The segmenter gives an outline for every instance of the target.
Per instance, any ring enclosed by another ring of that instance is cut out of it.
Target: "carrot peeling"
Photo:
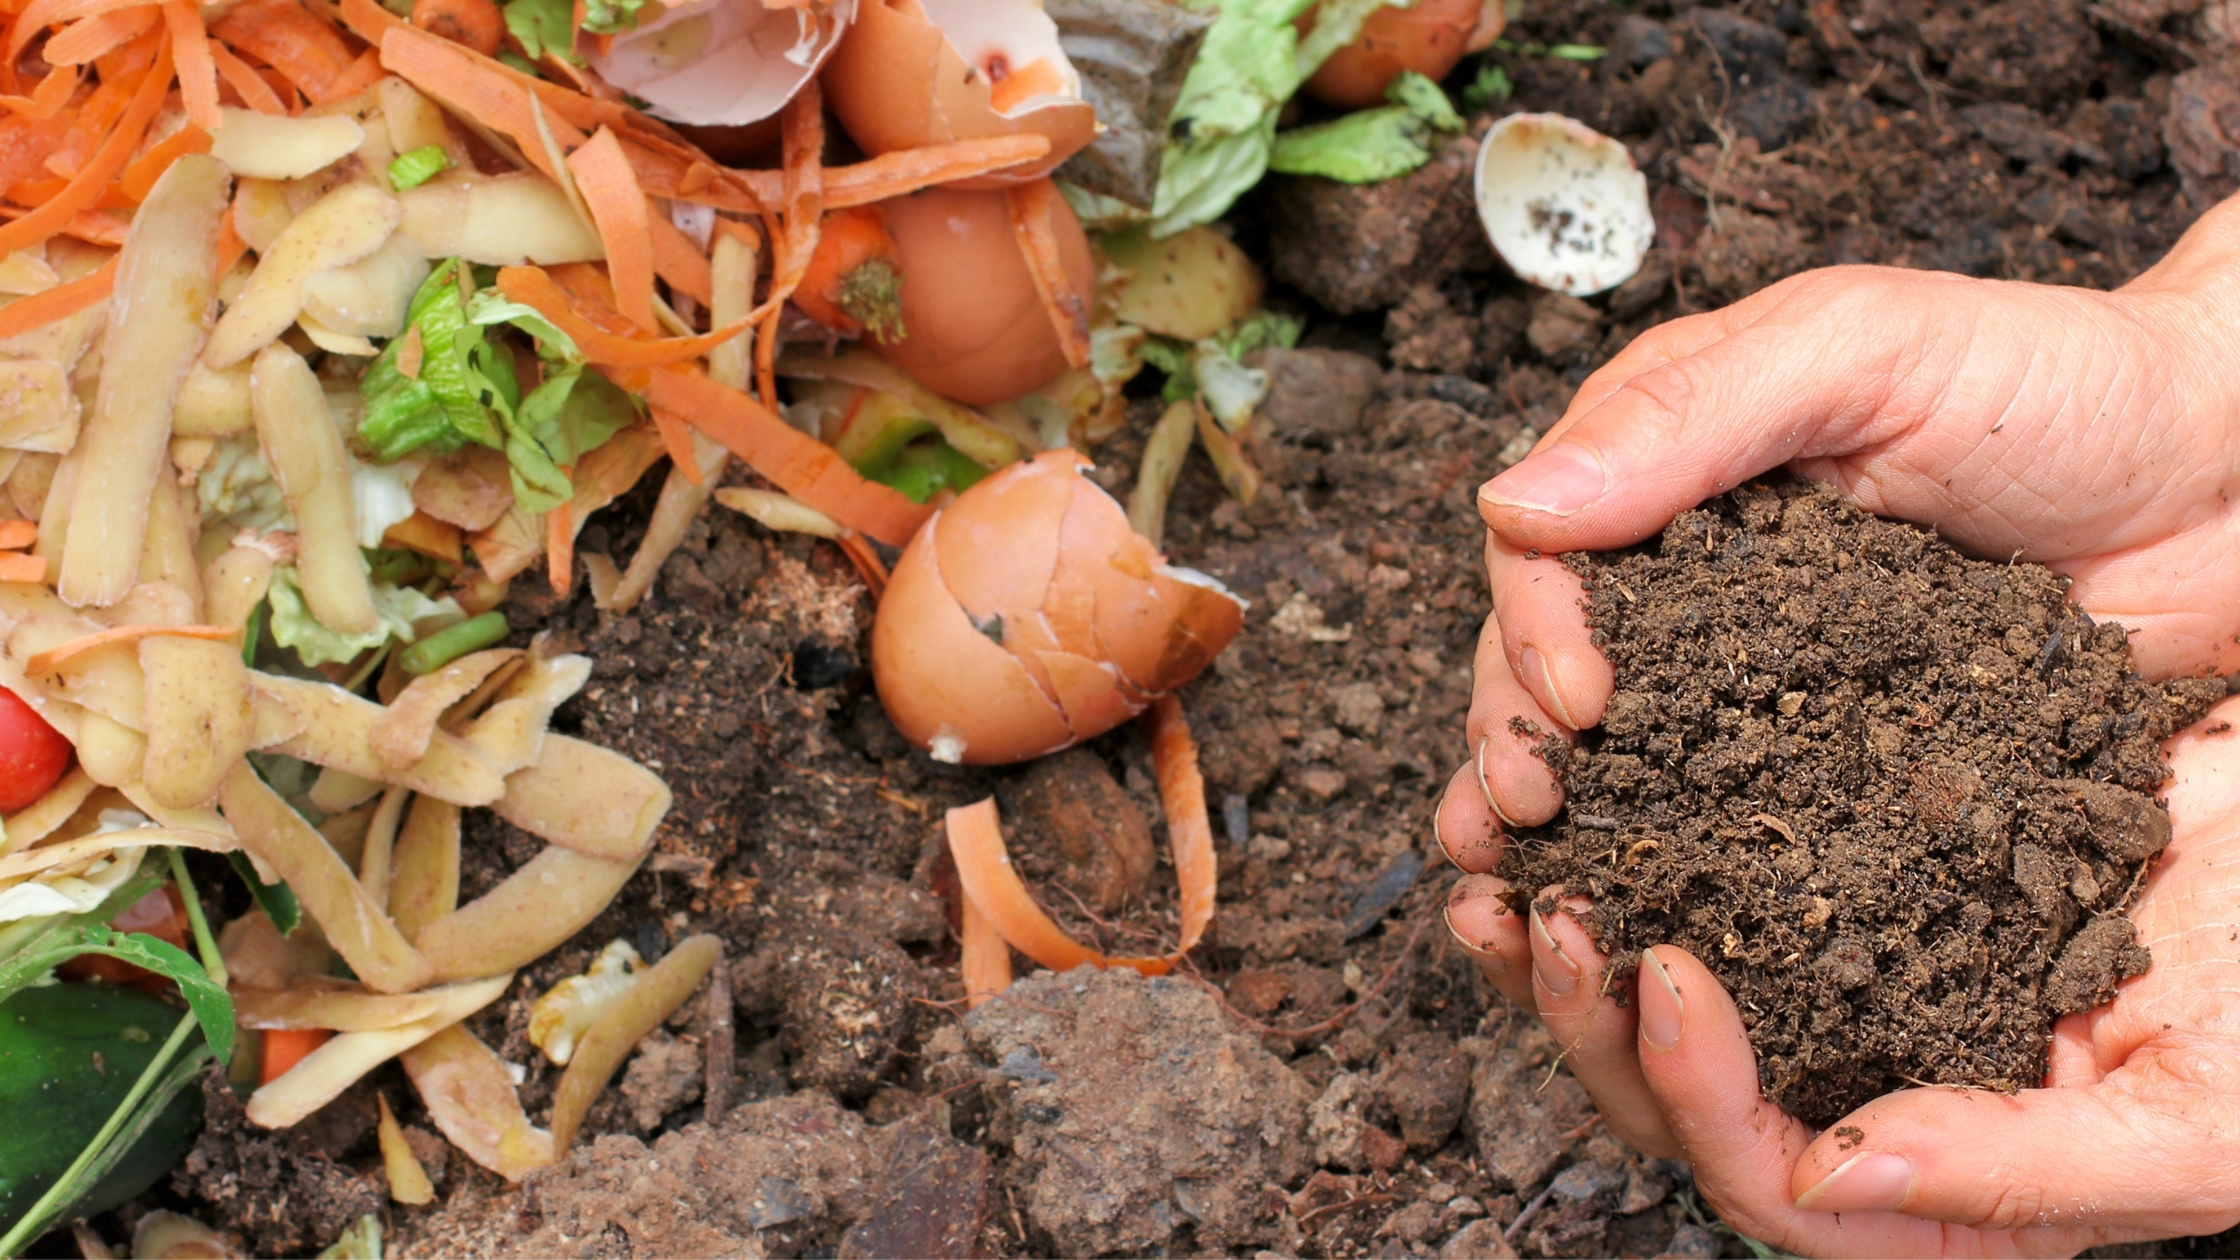
[[[77,313],[108,299],[113,289],[118,265],[114,257],[95,270],[81,278],[30,296],[20,298],[0,308],[0,338],[11,337]]]
[[[17,14],[7,43],[7,61],[15,62],[32,38],[46,28],[143,5],[148,0],[30,0]]]
[[[664,448],[673,465],[690,484],[698,487],[704,480],[693,448],[690,424],[680,416],[661,408],[651,408],[652,417]]]
[[[566,595],[571,591],[573,576],[573,547],[575,532],[572,526],[572,502],[562,502],[545,514],[545,538],[548,580],[555,594]]]
[[[654,252],[646,197],[612,130],[603,126],[592,138],[569,155],[567,163],[605,247],[608,272],[615,287],[619,313],[649,332],[658,327],[653,310]]]
[[[968,894],[962,900],[961,949],[961,969],[968,1010],[975,1008],[1008,988],[1013,979],[1009,944]]]
[[[14,551],[29,547],[37,540],[37,524],[27,520],[0,521],[0,550]]]
[[[687,295],[704,305],[712,303],[713,287],[711,264],[707,256],[667,216],[649,211],[648,219],[654,271],[673,291]]]
[[[486,57],[495,57],[506,32],[503,18],[494,0],[415,0],[411,14],[412,25],[467,47]]]
[[[0,256],[35,245],[64,230],[75,215],[96,205],[124,168],[168,94],[172,77],[172,60],[168,41],[161,44],[155,63],[140,80],[116,126],[64,189],[35,209],[0,229]]]
[[[1162,975],[1200,941],[1213,913],[1216,891],[1216,863],[1195,748],[1178,700],[1170,695],[1158,697],[1146,717],[1180,891],[1181,938],[1173,952],[1159,957],[1118,957],[1105,955],[1071,938],[1035,903],[1007,857],[994,797],[947,811],[947,837],[969,907],[976,907],[1008,945],[1052,970],[1063,971],[1082,965],[1130,967],[1146,975]]]
[[[572,300],[548,272],[534,267],[509,267],[499,270],[497,288],[508,298],[536,309],[562,331],[568,333],[587,358],[603,367],[644,369],[669,365],[697,358],[746,331],[752,325],[749,319],[696,337],[652,339],[602,327],[594,312],[584,310],[581,299]],[[628,327],[618,316],[611,322]]]
[[[190,122],[207,132],[216,130],[220,124],[217,72],[201,9],[196,0],[164,0],[161,9],[173,46],[183,104]]]
[[[255,112],[271,115],[285,115],[288,111],[278,94],[258,72],[221,44],[213,42],[209,49],[216,72],[240,97],[245,107]]]
[[[49,563],[45,557],[18,553],[0,554],[0,582],[43,583],[47,580]]]
[[[850,533],[837,540],[838,545],[862,578],[875,601],[883,597],[890,575],[886,565],[869,543],[862,536]]]
[[[209,152],[213,143],[213,136],[200,125],[191,122],[152,147],[127,167],[118,183],[123,193],[133,204],[143,201],[158,179],[177,158],[188,154]]]
[[[1091,351],[1089,304],[1064,272],[1056,220],[1061,211],[1061,199],[1052,180],[1043,179],[1011,186],[1006,193],[1014,231],[1036,289],[1058,335],[1069,366],[1077,369],[1088,366]]]
[[[325,1029],[267,1029],[262,1032],[262,1061],[260,1067],[260,1084],[268,1085],[291,1069],[333,1037],[333,1032]]]
[[[884,154],[857,163],[827,168],[823,174],[825,208],[834,209],[864,205],[927,188],[1039,160],[1048,154],[1051,141],[1042,135],[1031,133],[954,141]],[[739,187],[767,205],[777,203],[785,196],[781,173],[768,171],[726,172]],[[697,200],[688,193],[678,192],[686,200]]]
[[[156,10],[148,6],[113,11],[82,19],[48,41],[40,54],[53,65],[84,65],[106,55],[153,29],[161,19]]]
[[[239,637],[240,631],[235,627],[200,625],[129,625],[107,629],[73,639],[30,657],[24,664],[27,674],[41,674],[49,672],[76,656],[96,648],[116,643],[133,642],[146,637],[169,636],[208,640],[231,640]]]
[[[528,102],[533,82],[468,48],[402,23],[389,28],[381,38],[380,63],[461,117],[477,121],[515,142],[531,165],[556,182],[560,175],[545,155],[536,120]],[[555,107],[554,94],[539,91],[537,99],[551,110],[550,128],[563,150],[585,144],[586,134],[569,120],[569,111]]]
[[[40,119],[52,118],[68,104],[78,85],[81,71],[75,66],[54,66],[29,96],[0,96],[0,106],[27,118]]]

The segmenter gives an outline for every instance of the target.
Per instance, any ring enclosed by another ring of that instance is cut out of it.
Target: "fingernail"
[[[1519,825],[1502,810],[1491,789],[1485,762],[1485,757],[1490,741],[1490,735],[1482,737],[1474,760],[1477,781],[1487,805],[1503,824],[1513,829]]]
[[[1537,697],[1565,727],[1575,731],[1580,729],[1565,705],[1545,655],[1529,644],[1524,646],[1520,654],[1520,664],[1527,680],[1536,675],[1540,681]]]
[[[1470,951],[1484,974],[1490,976],[1507,973],[1507,961],[1485,945],[1470,940],[1457,930],[1452,923],[1449,906],[1442,906],[1442,918],[1451,936],[1461,945]]]
[[[1828,1212],[1893,1211],[1901,1210],[1910,1194],[1916,1175],[1910,1160],[1896,1154],[1869,1152],[1854,1156],[1798,1197],[1795,1205],[1801,1210]]]
[[[1658,1051],[1671,1050],[1677,1043],[1683,1027],[1684,1007],[1680,993],[1668,973],[1651,950],[1641,953],[1642,971],[1652,981],[1639,986],[1639,1028],[1642,1038]]]
[[[1576,443],[1559,442],[1537,451],[1487,483],[1480,491],[1481,500],[1495,505],[1569,517],[1605,494],[1608,482],[1604,468],[1593,452]]]
[[[1581,974],[1578,966],[1548,932],[1536,907],[1531,911],[1530,924],[1533,937],[1539,948],[1534,951],[1534,970],[1539,983],[1552,994],[1559,997],[1573,993]]]

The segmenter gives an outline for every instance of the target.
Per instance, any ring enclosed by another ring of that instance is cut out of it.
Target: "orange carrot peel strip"
[[[1051,970],[1064,971],[1086,964],[1102,968],[1126,965],[1146,975],[1163,975],[1200,940],[1213,912],[1216,892],[1216,863],[1195,748],[1178,700],[1166,694],[1156,700],[1146,716],[1180,890],[1181,939],[1173,952],[1159,957],[1120,957],[1105,955],[1072,939],[1035,903],[1007,857],[993,797],[946,813],[947,836],[966,897],[1009,945]]]
[[[284,115],[289,111],[271,86],[258,72],[224,46],[213,42],[209,49],[215,69],[228,85],[232,87],[251,111],[270,115]]]
[[[40,82],[29,97],[15,96],[0,97],[0,105],[24,117],[41,119],[54,117],[69,103],[78,85],[80,72],[76,66],[55,66]]]
[[[1035,133],[954,141],[888,153],[853,164],[828,168],[824,172],[825,208],[836,209],[868,204],[933,186],[1035,161],[1049,154],[1049,138]],[[774,171],[736,171],[724,173],[741,189],[765,204],[775,204],[785,197],[781,174]],[[674,194],[685,200],[697,199],[681,190]]]
[[[883,561],[872,547],[862,536],[850,533],[837,540],[838,545],[863,579],[875,601],[882,597],[890,576]]]
[[[1088,366],[1090,356],[1090,314],[1087,302],[1064,272],[1056,225],[1061,203],[1053,181],[1044,179],[1012,186],[1006,191],[1012,225],[1038,294],[1053,323],[1069,365],[1077,369]]]
[[[977,1007],[1008,988],[1013,978],[1009,944],[971,898],[966,895],[962,903],[961,946],[961,968],[968,1010]]]
[[[0,582],[41,583],[46,581],[48,570],[48,560],[43,557],[18,553],[0,554]]]
[[[27,520],[0,521],[0,550],[17,550],[31,546],[37,539],[37,527],[35,523]]]
[[[611,128],[601,127],[598,133],[568,156],[567,163],[602,240],[610,279],[615,286],[619,312],[649,333],[658,327],[653,310],[654,254],[646,197]]]
[[[116,278],[117,260],[113,257],[99,268],[77,280],[14,301],[0,308],[0,338],[11,337],[77,313],[109,298]]]
[[[148,0],[31,0],[21,10],[10,33],[7,48],[7,60],[14,62],[34,36],[48,27],[92,17],[145,4]]]
[[[143,201],[156,182],[177,158],[190,154],[208,152],[213,146],[213,136],[200,125],[191,122],[152,147],[129,165],[121,176],[120,187],[125,196],[135,203]]]
[[[45,674],[76,656],[92,649],[115,643],[130,642],[153,636],[170,636],[209,640],[231,640],[239,637],[240,631],[234,627],[202,625],[129,625],[107,629],[78,637],[31,656],[25,663],[26,674]]]
[[[381,35],[381,64],[462,117],[472,119],[506,136],[519,146],[525,159],[548,178],[560,179],[546,154],[529,98],[532,88],[503,66],[449,40],[400,24]],[[570,123],[564,111],[553,109],[546,122],[563,151],[585,144],[585,133]],[[550,106],[550,97],[539,92],[539,100]]]
[[[171,86],[173,65],[169,42],[162,42],[155,63],[140,80],[114,130],[62,190],[35,210],[0,228],[0,257],[37,244],[63,231],[79,212],[94,208],[121,173],[165,99]]]
[[[506,297],[535,309],[573,339],[587,359],[604,367],[645,370],[698,358],[749,329],[752,318],[695,337],[652,339],[602,327],[594,312],[585,311],[565,293],[548,272],[536,267],[505,267],[498,272],[497,287]]]
[[[195,0],[163,0],[162,13],[172,41],[184,107],[190,122],[207,132],[216,130],[221,124],[217,82],[217,71],[200,6]]]
[[[825,139],[819,82],[812,78],[787,106],[782,117],[784,165],[783,235],[773,234],[774,249],[768,311],[758,332],[756,351],[756,390],[765,403],[775,401],[775,359],[783,300],[790,297],[804,279],[816,249],[823,209],[823,174],[821,160]]]
[[[664,448],[676,469],[691,484],[697,486],[704,482],[691,439],[691,425],[683,418],[662,408],[651,408],[652,417]]]
[[[152,8],[139,7],[108,12],[80,20],[48,41],[41,54],[54,65],[81,65],[93,62],[148,32],[160,22],[160,15]]]
[[[712,270],[709,258],[666,216],[653,212],[648,218],[654,272],[674,291],[688,295],[704,305],[712,302],[713,289]]]
[[[749,467],[781,489],[843,525],[891,546],[904,546],[934,509],[914,502],[890,487],[865,479],[831,447],[793,427],[749,395],[713,382],[696,366],[674,365],[654,370],[642,391],[651,405],[687,417],[695,427],[739,456]]]

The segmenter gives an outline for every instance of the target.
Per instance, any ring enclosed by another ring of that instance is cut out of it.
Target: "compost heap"
[[[2123,910],[2171,832],[2152,795],[2167,773],[2156,745],[2226,694],[2220,679],[2148,684],[2131,672],[2126,631],[2065,603],[2066,580],[2037,565],[1968,560],[1924,530],[1863,516],[1819,484],[1751,484],[1681,516],[1651,545],[1571,560],[1588,584],[1588,622],[1618,681],[1602,724],[1573,748],[1545,738],[1545,755],[1565,781],[1569,809],[1552,825],[1525,831],[1500,868],[1525,897],[1552,884],[1596,899],[1586,922],[1626,976],[1645,946],[1674,943],[1702,958],[1734,996],[1757,1053],[1766,1096],[1818,1126],[1907,1083],[2029,1088],[2043,1081],[2052,1020],[2108,1001],[2117,982],[2152,965]]]

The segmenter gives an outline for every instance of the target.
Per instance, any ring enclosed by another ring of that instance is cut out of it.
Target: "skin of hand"
[[[2133,627],[2134,664],[2150,679],[2240,670],[2240,289],[2240,197],[2208,212],[2161,263],[2118,292],[2096,293],[1879,268],[1836,268],[1795,276],[1731,307],[1652,328],[1591,377],[1531,456],[1481,489],[1494,608],[1479,642],[1467,759],[1451,780],[1437,815],[1441,843],[1463,871],[1445,911],[1455,938],[1510,1000],[1540,1013],[1616,1134],[1644,1152],[1688,1158],[1707,1199],[1744,1234],[1804,1255],[2067,1254],[2104,1242],[2220,1231],[2240,1217],[2240,944],[2240,730],[2240,698],[2167,743],[2174,838],[2130,911],[2156,963],[2107,1006],[2057,1023],[2046,1089],[2020,1094],[1921,1088],[1886,1096],[1817,1136],[1759,1096],[1755,1061],[1732,1001],[1701,963],[1672,945],[1645,951],[1632,1003],[1603,993],[1602,961],[1567,900],[1554,914],[1510,914],[1495,869],[1508,827],[1548,822],[1562,792],[1510,720],[1568,733],[1598,723],[1614,680],[1584,627],[1582,588],[1552,553],[1632,545],[1702,500],[1777,466],[1830,482],[1865,511],[1927,524],[1975,556],[2034,559],[2073,578],[2072,597],[2096,617]]]

